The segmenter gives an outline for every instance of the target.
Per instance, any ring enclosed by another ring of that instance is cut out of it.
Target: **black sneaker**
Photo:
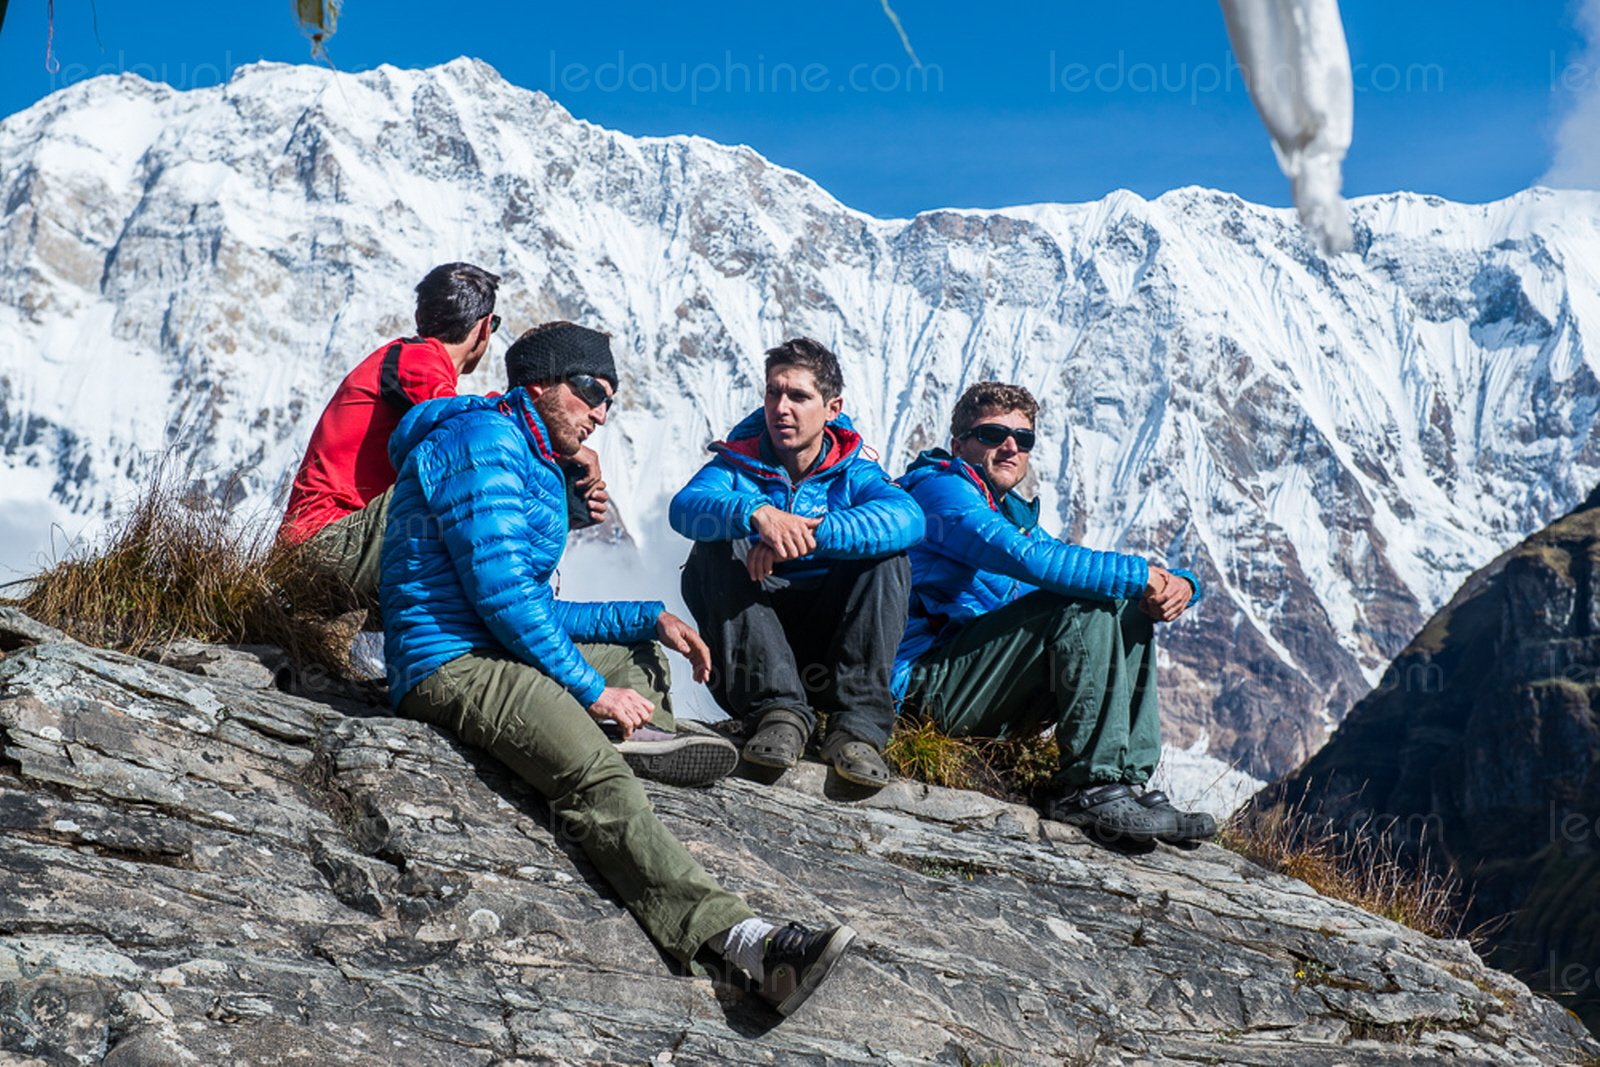
[[[758,993],[784,1016],[790,1015],[814,992],[841,958],[856,935],[851,927],[842,925],[812,932],[792,922],[768,937],[763,954],[764,977]]]
[[[1164,792],[1157,790],[1147,790],[1138,796],[1138,803],[1148,809],[1171,811],[1175,817],[1176,827],[1174,833],[1161,835],[1159,839],[1164,843],[1177,845],[1205,840],[1215,836],[1219,829],[1214,817],[1204,812],[1187,812],[1175,807]]]
[[[738,763],[739,751],[734,745],[717,735],[706,733],[669,733],[646,726],[636,728],[628,739],[616,743],[616,748],[637,776],[671,785],[692,787],[709,785],[728,775]]]
[[[1178,825],[1175,810],[1145,807],[1136,799],[1128,786],[1119,782],[1064,790],[1045,803],[1044,812],[1046,818],[1082,827],[1098,840],[1106,843],[1125,842],[1145,844],[1177,833]]]

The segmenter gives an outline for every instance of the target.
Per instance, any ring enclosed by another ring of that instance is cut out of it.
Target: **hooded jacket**
[[[939,448],[923,452],[899,481],[926,513],[926,533],[922,542],[910,550],[912,585],[908,622],[896,659],[891,685],[897,698],[904,697],[915,661],[938,644],[951,638],[965,623],[1039,589],[1077,598],[1111,600],[1139,597],[1149,583],[1149,564],[1139,556],[1091,549],[1057,540],[1038,528],[1039,503],[1010,493],[998,496],[977,468]],[[1192,583],[1195,591],[1191,604],[1200,600],[1200,582],[1190,571],[1172,570]]]
[[[739,423],[725,440],[707,446],[715,455],[670,502],[669,521],[673,529],[690,540],[714,542],[757,538],[750,516],[768,504],[800,516],[826,516],[816,529],[817,551],[811,555],[776,565],[773,572],[792,581],[824,574],[827,559],[879,558],[906,550],[921,537],[923,520],[916,503],[872,460],[863,455],[862,440],[843,413],[826,425],[822,452],[812,469],[793,483],[771,448],[763,410],[758,409]]]
[[[599,698],[606,682],[574,646],[577,641],[629,643],[652,639],[664,605],[658,601],[578,603],[556,600],[549,584],[564,551],[568,531],[565,482],[546,429],[521,387],[497,398],[466,396],[433,400],[413,408],[400,422],[388,447],[398,472],[381,557],[381,594],[390,695],[394,704],[440,666],[470,651],[503,651],[551,676],[586,707]]]

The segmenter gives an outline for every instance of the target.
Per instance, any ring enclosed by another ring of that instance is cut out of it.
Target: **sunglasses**
[[[490,333],[492,334],[498,330],[502,322],[502,318],[497,314],[492,314],[489,318]]]
[[[958,435],[958,439],[974,438],[985,447],[999,447],[1009,438],[1013,438],[1018,451],[1029,452],[1033,449],[1036,439],[1035,430],[1028,428],[1016,428],[994,423],[986,423],[972,427]]]
[[[615,400],[615,394],[608,395],[605,385],[596,377],[586,374],[578,374],[567,377],[566,382],[575,395],[591,408],[599,408],[609,411]]]

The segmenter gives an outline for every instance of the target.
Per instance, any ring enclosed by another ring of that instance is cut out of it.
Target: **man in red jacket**
[[[390,495],[397,476],[387,453],[388,440],[404,414],[418,402],[457,395],[458,376],[474,372],[501,320],[494,313],[498,276],[471,264],[455,261],[433,268],[416,287],[416,336],[392,341],[370,354],[344,378],[317,423],[294,481],[280,533],[282,541],[307,546],[307,559],[334,588],[335,601],[376,610],[379,560]],[[569,498],[569,514],[575,528],[603,520],[607,498],[594,454],[586,449],[572,464],[578,477]]]
[[[388,439],[406,411],[425,400],[456,395],[459,375],[475,370],[500,319],[493,314],[498,276],[473,265],[457,262],[434,267],[416,287],[416,336],[389,342],[365,358],[342,381],[315,426],[303,460],[295,476],[280,535],[283,541],[307,546],[307,558],[330,579],[347,586],[356,604],[375,604],[379,558],[390,493],[397,476],[387,454]]]

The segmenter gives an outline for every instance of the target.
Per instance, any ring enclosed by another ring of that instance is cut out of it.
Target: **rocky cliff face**
[[[710,977],[676,975],[571,847],[550,832],[546,810],[515,781],[433,729],[388,717],[346,695],[311,699],[278,690],[293,677],[269,650],[174,649],[167,658],[189,672],[78,646],[11,614],[0,625],[0,915],[0,1048],[9,1064],[141,1067],[228,1063],[408,1064],[619,1063],[1361,1063],[1566,1064],[1600,1053],[1566,1012],[1482,964],[1463,942],[1439,942],[1330,900],[1215,847],[1118,856],[1022,809],[970,794],[898,784],[869,800],[841,798],[811,763],[769,787],[735,779],[702,792],[650,787],[660,814],[712,871],[766,912],[817,920],[837,915],[861,931],[860,949],[809,1005],[784,1023]]]
[[[71,533],[126,499],[156,454],[266,523],[320,410],[349,365],[410,325],[411,287],[437,261],[468,258],[505,275],[501,309],[511,330],[560,316],[613,330],[624,382],[611,424],[595,438],[628,540],[566,569],[571,592],[673,598],[686,545],[665,527],[665,502],[702,460],[701,446],[757,405],[758,353],[787,335],[813,334],[844,358],[848,411],[896,473],[921,448],[940,443],[958,390],[983,376],[1023,382],[1045,399],[1037,464],[1046,525],[1092,545],[1187,561],[1207,580],[1207,601],[1171,632],[1165,703],[1173,741],[1201,746],[1263,778],[1295,767],[1468,573],[1572,506],[1600,476],[1600,378],[1600,194],[1536,190],[1487,206],[1398,193],[1353,204],[1356,251],[1325,259],[1291,217],[1211,190],[1181,189],[1150,202],[1121,191],[1091,204],[929,212],[908,221],[869,218],[751,151],[694,138],[634,138],[576,120],[549,98],[508,85],[484,64],[463,60],[423,72],[382,68],[352,77],[313,67],[249,66],[225,86],[183,93],[128,77],[77,84],[0,123],[0,544],[43,545],[53,516]],[[494,358],[468,387],[500,387]]]
[[[1411,860],[1462,876],[1472,896],[1469,920],[1485,922],[1509,917],[1490,929],[1491,959],[1578,1011],[1593,1028],[1600,1028],[1600,819],[1600,604],[1596,565],[1600,558],[1600,493],[1598,489],[1581,507],[1532,537],[1472,578],[1394,663],[1380,688],[1359,703],[1326,747],[1301,768],[1258,798],[1260,807],[1300,804],[1345,825],[1389,826]]]

